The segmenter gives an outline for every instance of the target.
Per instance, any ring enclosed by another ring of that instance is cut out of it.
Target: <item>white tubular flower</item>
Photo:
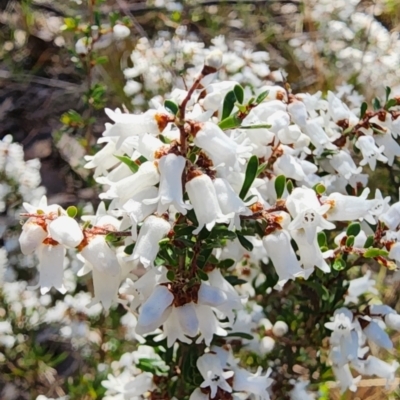
[[[152,135],[146,133],[139,136],[138,144],[136,149],[140,155],[144,156],[147,160],[152,161],[156,158],[157,152],[166,145],[159,139]]]
[[[48,228],[49,233],[52,238],[53,239],[67,247],[73,248],[77,246],[81,243],[84,238],[82,231],[77,222],[72,218],[68,216],[60,216],[54,220],[49,223]]]
[[[64,267],[63,269],[64,262],[65,250],[64,246],[56,243],[52,244],[51,239],[50,239],[48,244],[44,243],[40,245],[37,250],[37,255],[39,260],[39,264],[38,268],[40,273],[39,282],[40,290],[42,295],[47,293],[52,287],[56,288],[59,292],[64,294],[66,290],[63,284]]]
[[[158,165],[160,173],[160,182],[158,196],[153,199],[148,199],[143,202],[146,204],[158,203],[157,213],[162,214],[167,211],[170,205],[173,205],[178,211],[184,215],[186,215],[188,209],[192,209],[192,206],[184,203],[182,189],[182,174],[186,164],[186,161],[184,157],[173,154],[169,154],[160,158]]]
[[[159,183],[160,177],[157,167],[154,162],[148,161],[141,165],[136,173],[132,175],[122,179],[116,183],[112,183],[110,188],[107,192],[99,196],[102,198],[118,198],[120,206],[122,206],[131,198],[143,190]]]
[[[137,260],[136,262],[141,264],[146,268],[153,265],[159,249],[159,241],[167,235],[171,228],[170,223],[163,218],[152,215],[146,218],[140,230],[138,238],[135,246],[132,255],[126,257],[126,261]]]
[[[351,280],[348,289],[347,294],[345,298],[345,304],[348,304],[352,302],[356,304],[358,303],[358,297],[365,293],[369,293],[378,294],[378,290],[374,286],[376,283],[374,279],[371,279],[371,272],[372,271],[368,270],[365,275],[359,278]]]
[[[305,275],[304,269],[302,269],[290,242],[290,234],[285,230],[278,230],[262,238],[263,244],[272,262],[279,277],[279,280],[277,286],[278,288],[282,287],[288,280]]]
[[[143,114],[129,114],[121,113],[120,110],[113,111],[106,108],[105,111],[109,118],[116,123],[114,125],[106,124],[106,129],[102,135],[106,137],[117,137],[116,150],[120,147],[126,139],[133,136],[147,133],[157,135],[166,127],[168,115],[159,113],[155,110],[149,110]]]
[[[219,204],[215,188],[210,177],[201,173],[186,183],[186,189],[191,203],[194,209],[199,226],[194,230],[193,234],[198,234],[205,225],[207,230],[211,231],[216,222],[228,222],[228,217],[223,214]]]
[[[312,240],[312,243],[309,242],[309,238],[307,235],[307,231],[297,230],[291,230],[290,233],[297,245],[300,258],[300,262],[304,268],[309,271],[310,275],[313,271],[315,266],[322,270],[322,271],[326,273],[330,272],[330,267],[325,260],[318,243],[316,234]],[[307,277],[307,271],[306,272]]]
[[[302,101],[294,100],[287,106],[287,110],[293,122],[299,126],[299,127],[303,127],[306,125],[308,116],[307,110],[305,105]]]
[[[270,400],[270,396],[268,390],[274,381],[269,377],[272,371],[270,368],[265,374],[266,375],[261,375],[262,368],[260,366],[255,374],[252,374],[246,370],[241,368],[234,368],[233,389],[240,392],[245,392],[256,395],[260,400]]]
[[[215,166],[224,165],[238,170],[238,157],[247,155],[251,151],[251,147],[238,144],[228,136],[215,124],[211,122],[203,122],[201,129],[196,134],[194,140],[194,144],[207,152],[210,156]]]
[[[246,205],[233,189],[227,180],[220,178],[216,178],[213,182],[219,204],[221,208],[222,213],[227,216],[231,216],[231,222],[228,229],[233,229],[234,226],[237,230],[241,230],[240,215],[251,215],[252,212]]]
[[[100,302],[102,303],[104,309],[107,310],[111,307],[112,303],[117,302],[118,300],[118,292],[119,286],[121,282],[121,276],[119,272],[114,276],[95,267],[94,266],[92,270],[94,293],[94,297],[89,306],[91,306]],[[119,264],[114,267],[119,268]]]
[[[347,180],[351,178],[354,175],[359,175],[362,171],[362,167],[357,167],[351,155],[345,150],[341,150],[337,153],[332,155],[329,160],[330,165],[343,177]]]
[[[354,317],[352,312],[348,309],[343,307],[343,308],[338,309],[334,312],[333,322],[325,323],[325,327],[330,330],[334,331],[336,333],[340,336],[349,335],[354,326],[353,325],[353,319]]]
[[[214,399],[217,393],[218,389],[220,389],[228,393],[232,393],[232,387],[228,384],[227,379],[231,378],[235,373],[232,371],[224,371],[220,361],[216,354],[207,353],[199,357],[196,363],[197,367],[201,374],[204,380],[199,387],[204,388],[210,388],[210,398]]]
[[[205,344],[208,346],[210,345],[213,338],[214,334],[218,336],[227,336],[227,331],[222,328],[218,320],[210,306],[206,306],[201,304],[197,304],[195,308],[198,321],[199,321],[199,329],[200,335],[196,341],[196,345],[200,343],[204,340]]]
[[[203,393],[200,388],[196,388],[191,394],[189,400],[209,400],[210,398],[208,393]]]
[[[373,137],[376,143],[379,147],[379,149],[383,148],[383,153],[387,158],[387,162],[389,166],[392,166],[394,161],[395,157],[400,157],[400,146],[388,130],[386,133],[374,135]],[[370,120],[370,122],[373,122],[373,120],[375,117]],[[400,122],[400,119],[395,120]]]
[[[284,154],[276,160],[273,166],[274,172],[277,175],[283,174],[287,177],[298,181],[302,181],[306,179],[306,175],[298,159],[289,154]]]
[[[32,254],[39,246],[48,235],[46,228],[47,228],[45,223],[43,223],[43,219],[29,218],[23,225],[21,234],[19,237],[19,241],[22,254],[27,255]]]
[[[314,190],[302,187],[304,188],[295,188],[291,194],[288,197],[286,201],[286,206],[290,213],[293,219],[287,228],[290,230],[300,229],[304,230],[308,242],[311,246],[317,237],[317,233],[319,230],[330,229],[334,229],[335,225],[327,221],[322,217],[330,207],[329,205],[321,205]]]
[[[380,347],[389,350],[393,349],[393,344],[389,336],[381,327],[377,322],[373,321],[369,321],[363,318],[359,318],[360,325],[363,329],[363,332],[367,338],[369,340],[373,342]]]
[[[172,307],[170,307],[174,299],[173,295],[166,286],[158,285],[153,291],[153,292],[143,305],[140,311],[136,328],[136,333],[142,335],[153,331],[165,322],[172,311]]]
[[[143,203],[145,199],[151,199],[158,194],[158,189],[153,186],[145,189],[135,195],[124,204],[122,208],[124,212],[128,214],[130,221],[132,238],[135,242],[137,239],[137,225],[141,222],[147,217],[155,212],[157,208],[157,204],[153,203],[147,204]],[[121,230],[128,226],[125,222],[121,222]]]
[[[367,197],[369,193],[369,189],[367,187],[359,197],[344,195],[340,193],[333,193],[322,199],[324,204],[330,204],[331,207],[326,214],[329,221],[347,221],[362,220],[364,219],[375,226],[376,222],[371,212],[375,206],[377,202],[376,200],[368,200]]]
[[[334,95],[334,93],[330,91],[328,91],[328,109],[331,116],[334,122],[338,122],[347,120],[348,121],[351,119],[353,122],[356,117],[340,99]]]
[[[400,315],[394,312],[390,313],[389,313],[384,317],[384,321],[387,327],[394,330],[399,331],[400,331]]]
[[[395,231],[396,229],[400,224],[400,202],[391,205],[388,210],[379,216],[379,220],[383,222],[390,230]]]
[[[364,373],[367,375],[375,375],[379,377],[387,380],[387,385],[395,380],[395,374],[400,364],[396,361],[394,361],[390,364],[374,356],[368,356],[364,366]]]
[[[293,381],[293,385],[294,385],[293,389],[289,392],[290,400],[315,400],[315,395],[308,392],[307,389],[308,384],[309,386],[309,381],[304,381],[300,380],[298,381]]]
[[[223,54],[219,49],[215,49],[208,54],[205,59],[205,66],[213,68],[213,69],[218,70],[222,65],[223,58]]]
[[[364,165],[368,164],[373,172],[376,167],[376,162],[379,161],[386,163],[389,160],[382,154],[384,150],[384,146],[377,147],[375,143],[374,138],[370,136],[360,136],[357,141],[355,145],[361,150],[363,157],[364,158],[360,161],[360,165],[364,166]]]
[[[316,120],[308,120],[306,125],[304,128],[305,134],[310,137],[311,142],[316,148],[314,152],[315,154],[319,154],[323,152],[323,150],[328,149],[332,149],[333,151],[337,147],[331,143],[330,139],[327,135],[323,129]]]
[[[82,247],[81,252],[82,257],[90,263],[93,267],[93,269],[96,269],[102,273],[110,276],[114,276],[118,275],[120,271],[120,267],[115,251],[111,249],[105,239],[105,235],[95,235],[87,238],[84,243],[84,247]]]
[[[354,379],[350,370],[349,364],[346,364],[340,367],[339,367],[335,365],[332,366],[332,369],[335,376],[339,384],[340,390],[342,394],[348,389],[353,392],[357,392],[357,386],[358,382],[362,379],[361,375],[355,378]]]

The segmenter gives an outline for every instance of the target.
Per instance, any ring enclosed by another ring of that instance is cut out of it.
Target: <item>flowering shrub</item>
[[[332,92],[320,94],[293,93],[289,84],[267,85],[218,79],[224,61],[220,49],[203,49],[204,60],[198,60],[187,78],[188,89],[175,88],[167,99],[154,98],[149,109],[140,115],[106,109],[110,120],[99,142],[106,145],[93,156],[86,156],[86,167],[94,169],[95,180],[104,187],[96,215],[83,215],[81,224],[76,220],[77,208],[48,204],[44,196],[40,202],[25,203],[24,223],[19,241],[23,255],[37,255],[40,291],[44,296],[53,288],[65,294],[64,254],[74,248],[84,265],[77,275],[92,274],[94,295],[88,306],[108,312],[118,305],[126,311],[120,322],[126,329],[126,339],[140,344],[133,352],[128,352],[110,366],[108,378],[101,383],[106,390],[105,399],[279,399],[310,399],[323,383],[334,378],[342,391],[356,391],[361,376],[379,376],[393,382],[398,362],[387,362],[388,351],[394,347],[389,332],[400,329],[400,317],[392,307],[382,304],[370,273],[378,267],[394,271],[400,264],[400,203],[382,196],[380,189],[369,197],[367,166],[374,171],[378,163],[392,165],[400,150],[396,139],[400,133],[399,101],[387,88],[384,102],[375,101],[373,111],[364,102],[358,112],[353,111]],[[2,329],[6,342],[11,329],[7,324]]]

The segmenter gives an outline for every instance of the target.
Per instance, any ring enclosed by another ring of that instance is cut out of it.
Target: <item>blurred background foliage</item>
[[[42,181],[47,190],[49,202],[66,206],[90,201],[96,204],[98,193],[93,181],[83,166],[83,155],[94,152],[96,139],[102,134],[106,120],[104,106],[114,109],[122,104],[131,111],[140,111],[142,106],[132,104],[124,89],[126,83],[123,70],[133,66],[129,56],[141,38],[155,39],[162,32],[168,32],[171,37],[184,26],[186,38],[209,45],[214,36],[224,35],[229,43],[238,40],[250,44],[254,50],[267,51],[270,57],[269,65],[271,72],[283,68],[288,74],[287,79],[295,92],[327,91],[349,82],[370,101],[384,92],[383,84],[380,91],[359,79],[357,72],[351,71],[349,76],[329,45],[325,30],[328,20],[314,18],[315,8],[322,4],[326,6],[330,2],[314,0],[228,0],[224,1],[106,0],[0,0],[0,139],[8,134],[24,146],[26,158],[40,158]],[[15,334],[27,336],[21,344],[13,348],[6,360],[0,360],[0,392],[3,399],[33,399],[40,394],[55,398],[68,394],[71,399],[101,399],[105,391],[99,382],[107,376],[107,364],[136,347],[126,338],[126,328],[118,323],[125,310],[120,306],[104,316],[73,315],[90,323],[92,338],[90,342],[80,345],[61,338],[55,325],[47,324],[28,331],[23,319],[13,327]],[[397,35],[400,28],[400,0],[361,0],[356,6],[358,12],[371,16],[391,34]],[[371,187],[379,187],[396,197],[399,180],[398,166],[377,168]],[[304,287],[304,293],[294,293],[283,305],[281,296],[274,298],[273,294],[267,297],[269,309],[289,310],[300,295],[315,296],[315,292]],[[76,52],[75,44],[80,38],[93,37],[92,25],[101,26],[102,32],[96,46],[83,56]],[[382,271],[377,280],[387,305],[398,307],[398,282],[388,287]],[[367,28],[359,31],[351,40],[360,44],[365,53],[375,39]],[[129,27],[132,35],[117,42],[113,41],[111,27],[117,21]],[[315,43],[315,50],[310,51],[311,59],[297,52],[294,40]],[[0,321],[5,315],[8,306],[0,293]],[[89,280],[80,278],[77,291],[91,285]],[[257,359],[246,358],[247,365],[257,365]],[[149,100],[155,94],[144,92],[145,100]],[[303,359],[311,359],[316,355],[306,354]],[[374,392],[370,398],[382,398]],[[165,65],[166,69],[174,69],[174,65]],[[290,365],[290,353],[285,359]],[[183,71],[172,71],[177,76]],[[315,340],[321,340],[317,332]]]

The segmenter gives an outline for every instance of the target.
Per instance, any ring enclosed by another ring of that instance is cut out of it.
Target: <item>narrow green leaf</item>
[[[369,235],[366,240],[363,247],[366,248],[368,248],[372,246],[374,242],[374,237],[373,235]]]
[[[286,177],[283,175],[279,175],[275,180],[275,184],[274,182],[275,187],[275,191],[278,199],[280,199],[282,196],[284,192],[286,184]]]
[[[385,89],[386,97],[386,102],[388,102],[391,92],[391,88],[387,86]]]
[[[242,235],[240,233],[236,232],[236,234],[240,243],[246,250],[251,252],[253,249],[253,244],[246,238]]]
[[[253,155],[249,160],[246,169],[245,177],[244,182],[239,195],[240,198],[243,199],[245,198],[247,194],[257,175],[258,167],[258,160],[257,156]]]
[[[94,61],[96,65],[100,65],[105,64],[109,61],[109,58],[106,56],[100,56],[96,58],[95,59]]]
[[[218,126],[223,130],[231,129],[236,128],[240,126],[242,121],[237,115],[236,113],[224,119],[218,123]]]
[[[289,194],[291,194],[294,188],[294,186],[292,180],[289,179],[286,184],[286,187]]]
[[[207,281],[209,278],[207,274],[208,273],[206,273],[202,270],[201,269],[197,269],[197,274],[199,278],[203,281]]]
[[[373,101],[373,106],[375,111],[379,110],[380,108],[381,110],[381,104],[378,98],[375,98]]]
[[[223,107],[221,120],[223,121],[224,119],[228,118],[233,110],[236,100],[236,96],[233,90],[230,90],[226,95],[223,103]]]
[[[350,236],[348,236],[346,240],[346,246],[349,247],[353,247],[355,241],[355,237],[352,235]]]
[[[219,269],[220,268],[223,269],[227,269],[231,267],[236,264],[235,260],[231,259],[226,259],[222,261],[218,264]]]
[[[164,107],[172,113],[172,114],[177,115],[179,108],[177,104],[171,100],[165,100],[164,105]]]
[[[252,125],[246,126],[241,126],[242,129],[267,129],[271,128],[271,125],[267,124],[256,124]]]
[[[363,256],[366,258],[372,258],[380,256],[388,256],[389,253],[385,250],[376,248],[371,248],[366,250]]]
[[[236,276],[232,275],[228,276],[223,277],[233,286],[240,285],[248,283],[248,281],[241,279]]]
[[[267,162],[260,164],[257,170],[257,172],[256,176],[258,177],[266,168],[268,164]]]
[[[77,207],[73,206],[69,206],[66,211],[67,211],[67,215],[72,218],[73,218],[77,215],[78,209],[77,211]]]
[[[340,257],[336,259],[335,260],[332,266],[334,270],[339,271],[344,270],[346,267],[346,262]]]
[[[138,171],[139,167],[139,165],[137,164],[127,156],[120,156],[114,155],[115,157],[129,167],[132,172],[135,173]]]
[[[244,90],[241,85],[235,85],[234,89],[234,93],[238,102],[241,104],[243,103],[244,97]]]
[[[260,104],[268,95],[269,94],[269,90],[268,90],[266,91],[265,91],[258,95],[258,96],[255,101],[257,103],[255,104]]]
[[[396,106],[397,104],[397,103],[396,99],[392,99],[388,100],[385,106],[385,109],[388,110],[392,107]]]
[[[317,238],[319,247],[321,247],[326,246],[327,240],[325,232],[321,231],[322,232],[318,232]]]
[[[170,270],[169,270],[166,275],[167,279],[172,282],[173,282],[175,278],[175,274],[174,271]]]
[[[350,224],[349,225],[346,231],[346,235],[349,236],[356,236],[360,233],[361,229],[360,223],[358,222],[354,222]]]
[[[227,334],[228,337],[238,337],[249,340],[252,340],[254,337],[250,334],[243,332],[232,332]]]
[[[368,106],[366,102],[363,102],[361,106],[360,113],[360,117],[363,118],[367,110]]]

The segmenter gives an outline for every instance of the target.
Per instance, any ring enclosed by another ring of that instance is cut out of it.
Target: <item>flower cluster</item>
[[[385,105],[372,111],[362,108],[357,115],[333,93],[294,94],[288,85],[260,85],[255,90],[234,80],[218,80],[218,73],[225,63],[221,51],[214,48],[205,52],[188,78],[189,88],[172,90],[170,99],[153,99],[152,108],[141,114],[106,110],[110,120],[99,142],[106,144],[96,155],[86,157],[86,168],[95,168],[94,179],[105,188],[100,196],[102,200],[95,216],[84,216],[82,226],[75,221],[76,209],[50,205],[44,199],[37,205],[25,204],[27,220],[23,226],[20,241],[23,254],[36,254],[39,262],[41,292],[45,293],[53,287],[63,293],[63,261],[66,250],[75,248],[84,264],[79,276],[92,272],[94,295],[91,305],[101,302],[106,311],[118,302],[129,311],[120,322],[127,328],[127,337],[155,346],[148,358],[154,361],[159,355],[169,369],[134,353],[126,357],[124,372],[121,367],[103,383],[109,396],[144,398],[149,391],[162,398],[218,399],[270,399],[275,390],[287,390],[292,399],[309,398],[304,381],[293,380],[296,376],[274,373],[274,368],[261,375],[264,365],[254,374],[243,369],[230,351],[238,341],[256,354],[269,355],[277,344],[297,347],[287,336],[299,322],[269,317],[268,296],[284,295],[297,285],[313,289],[323,300],[317,329],[333,330],[330,340],[332,369],[343,390],[354,389],[357,382],[351,375],[350,365],[362,374],[376,374],[391,380],[397,367],[367,353],[366,340],[373,341],[388,350],[392,345],[384,327],[399,329],[398,315],[393,309],[371,305],[367,309],[357,305],[357,298],[370,286],[369,275],[351,283],[348,298],[340,288],[332,296],[323,284],[331,276],[344,279],[340,273],[351,265],[361,266],[366,258],[391,270],[400,265],[399,236],[400,219],[399,204],[383,197],[379,190],[370,199],[365,166],[375,169],[379,162],[391,166],[400,154],[400,147],[396,141],[400,125],[399,100],[388,93]],[[264,60],[263,56],[254,54],[248,58]],[[356,304],[350,308],[343,308],[343,302]],[[293,312],[301,317],[304,310],[300,309]],[[333,315],[333,322],[327,322],[327,315]],[[281,368],[278,361],[272,367]]]

